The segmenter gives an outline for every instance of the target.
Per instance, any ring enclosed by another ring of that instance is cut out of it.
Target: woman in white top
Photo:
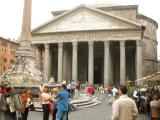
[[[49,103],[52,101],[52,97],[50,93],[49,92],[49,86],[47,85],[45,85],[43,89],[43,91],[41,95],[41,99],[43,112],[43,120],[49,120],[49,116],[50,110]]]

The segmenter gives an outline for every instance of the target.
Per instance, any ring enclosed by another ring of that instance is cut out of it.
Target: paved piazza
[[[84,108],[74,112],[70,112],[69,116],[69,120],[111,120],[112,108],[112,106],[109,106],[108,103],[108,98],[106,96],[102,95],[98,95],[100,99],[102,102],[100,105],[93,107],[88,108]],[[31,112],[30,111],[28,120],[42,120],[42,112]],[[150,120],[144,115],[140,115],[137,120]],[[51,118],[49,119],[51,120]]]

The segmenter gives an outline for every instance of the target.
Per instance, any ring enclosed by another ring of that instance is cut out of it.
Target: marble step
[[[80,106],[84,106],[88,105],[93,104],[96,102],[97,102],[97,98],[93,98],[92,101],[87,100],[86,102],[76,103],[72,103],[75,105],[79,107]]]
[[[96,101],[98,102],[95,102],[92,104],[87,105],[83,106],[78,107],[81,109],[84,108],[93,107],[98,105],[102,103],[100,101]]]

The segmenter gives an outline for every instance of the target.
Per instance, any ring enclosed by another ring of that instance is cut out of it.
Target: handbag
[[[56,102],[53,102],[52,105],[52,114],[56,109]]]
[[[34,104],[32,104],[29,106],[30,110],[31,111],[35,111],[35,109]]]

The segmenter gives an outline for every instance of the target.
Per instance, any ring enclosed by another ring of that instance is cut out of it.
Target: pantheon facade
[[[78,80],[81,82],[85,83],[86,81],[90,84],[126,84],[126,81],[134,81],[139,79],[145,76],[152,74],[156,72],[158,67],[157,56],[157,37],[156,33],[158,26],[157,22],[150,18],[139,13],[137,5],[113,6],[91,6],[81,5],[77,7],[70,10],[54,11],[52,13],[54,18],[32,30],[32,45],[35,46],[36,56],[36,60],[37,68],[44,72],[44,80],[47,81],[52,77],[57,81],[66,80]]]

